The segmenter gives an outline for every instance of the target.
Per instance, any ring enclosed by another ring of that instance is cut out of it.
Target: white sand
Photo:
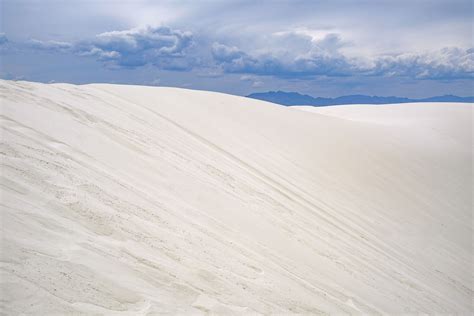
[[[62,315],[71,313],[127,315],[158,314],[202,314],[209,312],[222,315],[259,313],[344,314],[390,314],[416,312],[469,313],[472,309],[472,110],[472,104],[417,104],[374,106],[348,106],[319,109],[289,108],[255,100],[215,93],[169,88],[96,84],[83,86],[4,81],[0,82],[2,122],[2,174],[1,307],[4,314]]]

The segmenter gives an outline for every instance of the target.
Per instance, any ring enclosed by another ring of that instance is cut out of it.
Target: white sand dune
[[[472,104],[420,104],[334,107],[322,109],[289,108],[255,100],[216,93],[170,88],[109,85],[103,84],[77,85],[1,81],[2,151],[1,209],[2,311],[4,315],[29,314],[41,315],[90,314],[136,315],[173,314],[343,314],[452,313],[469,314],[472,310],[472,226]]]

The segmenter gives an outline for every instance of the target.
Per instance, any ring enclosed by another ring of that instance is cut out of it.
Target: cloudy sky
[[[5,79],[81,83],[102,82],[170,86],[218,91],[240,95],[271,90],[294,91],[319,96],[330,97],[351,94],[363,94],[389,96],[424,97],[444,94],[473,95],[474,54],[473,33],[473,0],[345,0],[217,1],[81,0],[1,0],[0,56],[0,76]]]

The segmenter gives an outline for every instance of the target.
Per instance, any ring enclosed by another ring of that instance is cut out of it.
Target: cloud
[[[42,41],[34,39],[32,39],[28,41],[27,40],[26,45],[30,48],[40,50],[59,52],[65,52],[70,50],[73,46],[73,44],[67,42],[53,41]]]
[[[226,72],[233,73],[244,73],[260,75],[268,75],[282,77],[299,77],[325,75],[326,76],[347,76],[354,72],[354,66],[349,59],[338,52],[338,49],[344,45],[338,34],[327,34],[321,39],[315,40],[310,37],[306,36],[305,41],[310,44],[306,51],[300,51],[276,50],[272,52],[257,54],[251,54],[243,51],[234,46],[227,46],[216,42],[212,47],[212,54],[215,60]],[[283,35],[277,34],[281,41],[277,47],[293,47],[288,45],[288,41],[295,42],[295,36],[287,34]],[[303,44],[298,47],[304,47]]]
[[[283,71],[281,61],[275,58],[270,55],[252,56],[240,50],[236,47],[231,47],[218,43],[214,43],[212,47],[212,54],[216,62],[223,67],[224,71],[231,73],[248,73],[260,75],[277,75]]]
[[[435,80],[456,79],[466,79],[473,78],[474,72],[474,49],[448,48],[444,48],[437,51],[421,54],[411,54],[407,53],[394,56],[383,56],[376,59],[373,68],[370,72],[373,75],[381,75],[393,77],[397,76],[404,77],[408,77],[418,79],[431,79]]]
[[[190,47],[194,41],[191,32],[184,32],[166,27],[146,27],[146,28],[117,31],[102,33],[96,36],[92,41],[79,43],[75,48],[75,52],[83,56],[93,56],[100,60],[112,65],[120,67],[128,67],[132,68],[151,64],[163,69],[180,70],[189,68],[188,64],[184,59],[186,49]]]
[[[225,75],[225,74],[221,69],[217,69],[214,67],[206,69],[206,68],[203,69],[204,71],[197,73],[198,78],[199,77],[206,78],[219,78]]]
[[[152,80],[149,83],[149,85],[154,86],[160,86],[161,82],[161,79],[160,78],[156,78]]]
[[[231,62],[238,59],[244,58],[248,58],[247,54],[240,50],[236,47],[231,47],[218,43],[213,43],[212,48],[212,52],[213,56],[217,61],[225,63],[226,62]]]
[[[401,77],[416,79],[442,80],[451,79],[466,79],[473,78],[474,70],[474,49],[446,48],[426,53],[406,53],[394,55],[366,56],[349,56],[343,53],[343,49],[351,44],[343,40],[339,34],[331,33],[324,33],[320,36],[299,30],[298,32],[282,32],[273,34],[280,40],[273,47],[291,47],[292,50],[283,51],[276,48],[266,52],[250,53],[242,50],[237,47],[216,43],[212,47],[212,54],[215,61],[225,72],[258,75],[272,76],[282,78],[313,78],[317,76],[335,77],[358,76]],[[288,45],[291,43],[299,43],[299,45]]]
[[[8,43],[8,39],[5,33],[0,33],[0,45],[3,45]]]
[[[166,27],[162,26],[160,27],[151,27],[139,28],[122,31],[115,31],[102,33],[97,35],[91,40],[87,40],[75,42],[42,41],[34,39],[28,41],[27,46],[32,49],[54,52],[68,52],[79,56],[92,57],[104,63],[107,67],[116,68],[134,68],[148,65],[152,65],[160,69],[181,71],[182,70],[189,70],[193,65],[196,60],[186,55],[187,49],[193,45],[193,35],[189,32],[184,32]]]
[[[3,53],[7,51],[11,50],[11,46],[12,46],[10,42],[5,33],[0,33],[0,53]]]
[[[249,75],[242,75],[240,78],[240,80],[246,82],[250,82],[252,87],[255,88],[262,87],[264,84],[264,82],[260,80],[259,80],[257,76]]]
[[[263,81],[255,81],[252,83],[252,87],[257,88],[261,87],[265,84],[264,83]]]
[[[22,75],[18,75],[10,73],[11,72],[5,72],[7,73],[0,72],[0,77],[1,79],[10,80],[19,81],[26,80],[30,79],[27,77]]]
[[[209,39],[203,38],[201,33],[197,38],[190,32],[159,26],[161,27],[147,27],[101,33],[91,39],[73,42],[32,39],[21,43],[10,42],[4,33],[0,33],[1,51],[12,50],[17,48],[71,54],[79,56],[93,58],[101,62],[108,68],[136,68],[148,65],[164,70],[177,71],[189,71],[196,68],[203,73],[197,75],[203,77],[217,77],[229,73],[258,76],[270,76],[282,79],[292,79],[309,80],[319,77],[395,77],[419,80],[441,80],[472,79],[474,72],[474,49],[454,47],[427,52],[376,55],[362,54],[357,55],[348,53],[355,44],[347,40],[333,29],[322,29],[296,28],[285,31],[271,33],[267,36],[260,36],[258,41],[240,42],[246,49],[235,46],[214,42],[209,48]],[[262,80],[256,78],[249,80],[255,88],[264,84]],[[232,41],[229,36],[226,41]]]

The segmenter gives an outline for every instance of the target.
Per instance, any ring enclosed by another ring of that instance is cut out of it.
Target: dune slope
[[[340,107],[340,113],[317,113],[224,94],[171,88],[109,85],[77,85],[0,81],[2,126],[1,231],[1,307],[3,314],[112,314],[117,315],[164,314],[263,314],[282,313],[319,314],[368,314],[422,312],[465,313],[472,311],[472,104],[433,104],[391,105],[370,108]]]

